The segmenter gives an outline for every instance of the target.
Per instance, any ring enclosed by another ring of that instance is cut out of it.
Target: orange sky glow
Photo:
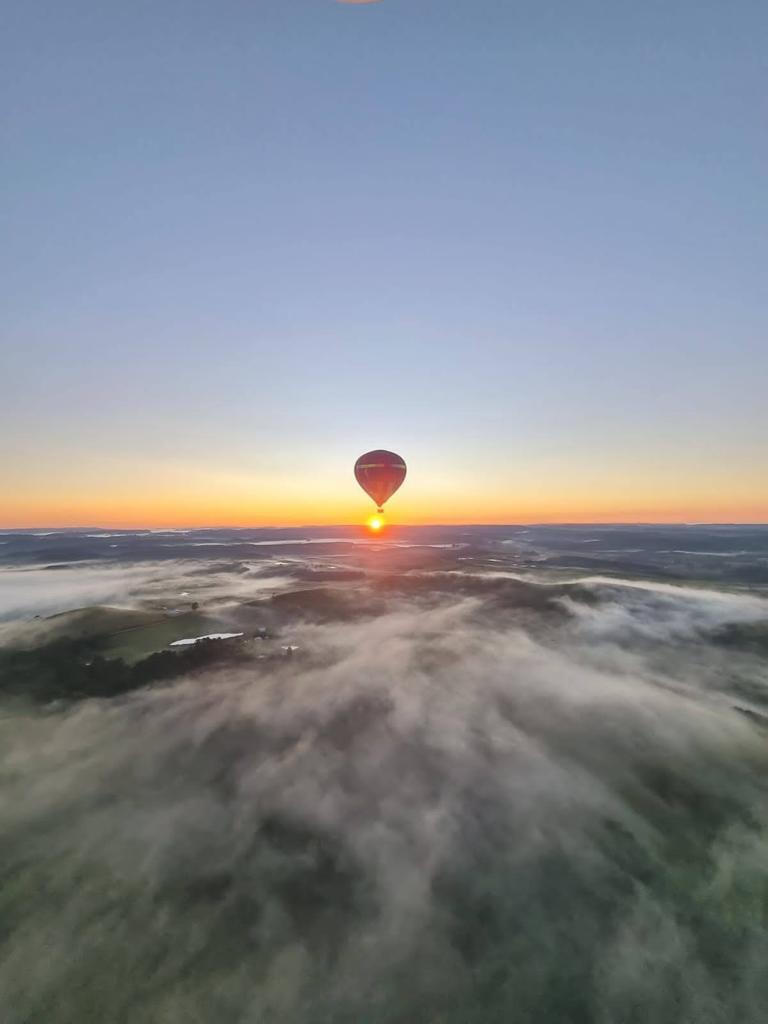
[[[106,501],[84,502],[5,503],[0,516],[0,527],[9,528],[100,526],[132,529],[186,527],[252,527],[363,524],[370,520],[372,509],[365,501],[352,500],[335,504],[315,504],[308,502],[291,507],[281,507],[276,504],[260,508],[258,503],[229,504],[225,501],[207,500],[195,504],[138,500],[123,502]],[[637,522],[680,523],[758,523],[768,521],[768,508],[764,505],[738,505],[725,502],[695,505],[622,504],[609,501],[555,506],[515,501],[473,505],[469,502],[424,504],[393,500],[385,511],[385,525],[475,524]]]
[[[0,500],[0,528],[96,526],[130,528],[312,526],[367,523],[376,507],[359,488],[352,474],[355,451],[297,452],[292,462],[265,468],[248,464],[246,460],[176,460],[141,457],[71,460],[47,458],[13,461],[5,467],[5,494]],[[601,456],[579,458],[515,453],[500,468],[492,451],[487,462],[465,459],[460,465],[440,450],[419,451],[415,444],[402,449],[413,453],[404,485],[386,505],[386,525],[638,522],[678,523],[695,522],[759,523],[768,521],[768,484],[755,477],[754,465],[734,459],[719,464],[716,472],[705,473],[700,459],[690,457],[685,465],[655,454],[644,461]]]

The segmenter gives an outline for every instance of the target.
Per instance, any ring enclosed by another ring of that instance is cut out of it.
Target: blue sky
[[[768,233],[765,102],[768,7],[763,3],[513,2],[509,0],[387,0],[365,7],[318,0],[22,3],[12,0],[4,8],[2,38],[2,194],[0,446],[10,498],[0,517],[7,523],[111,519],[164,520],[324,519],[356,515],[360,500],[349,486],[350,464],[367,447],[402,450],[412,468],[399,513],[405,519],[451,518],[506,518],[768,518],[766,280]]]

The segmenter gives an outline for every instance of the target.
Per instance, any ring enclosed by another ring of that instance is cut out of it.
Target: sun
[[[382,518],[378,516],[372,516],[368,521],[368,525],[369,529],[373,532],[377,532],[381,530],[384,524],[384,522]]]

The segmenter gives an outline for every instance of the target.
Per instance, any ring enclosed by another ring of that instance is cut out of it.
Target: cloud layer
[[[755,615],[755,607],[688,593],[592,584],[541,603],[512,580],[508,596],[422,592],[418,599],[391,595],[377,614],[352,621],[294,625],[300,654],[275,670],[258,665],[206,673],[161,690],[54,711],[7,706],[0,723],[5,768],[0,791],[0,833],[4,842],[3,915],[7,938],[0,961],[0,986],[8,1024],[82,1022],[356,1022],[455,1024],[529,1022],[756,1022],[765,1020],[768,876],[763,663],[743,652],[733,656],[732,672],[704,631]],[[735,710],[734,679],[751,683],[751,714]]]

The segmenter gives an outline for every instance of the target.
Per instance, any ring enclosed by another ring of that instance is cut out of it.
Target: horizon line
[[[402,523],[386,524],[387,529],[535,528],[548,527],[709,527],[768,527],[768,520],[761,521],[705,520],[683,521],[645,520],[615,520],[571,521],[565,520],[556,522],[551,521],[432,523]],[[0,526],[0,534],[21,533],[30,533],[44,530],[51,533],[92,530],[103,532],[118,530],[128,533],[151,532],[199,532],[207,530],[276,530],[367,529],[367,523],[353,523],[242,525],[190,525],[182,524],[174,526],[107,526],[88,524],[61,526],[42,524],[31,526]]]

